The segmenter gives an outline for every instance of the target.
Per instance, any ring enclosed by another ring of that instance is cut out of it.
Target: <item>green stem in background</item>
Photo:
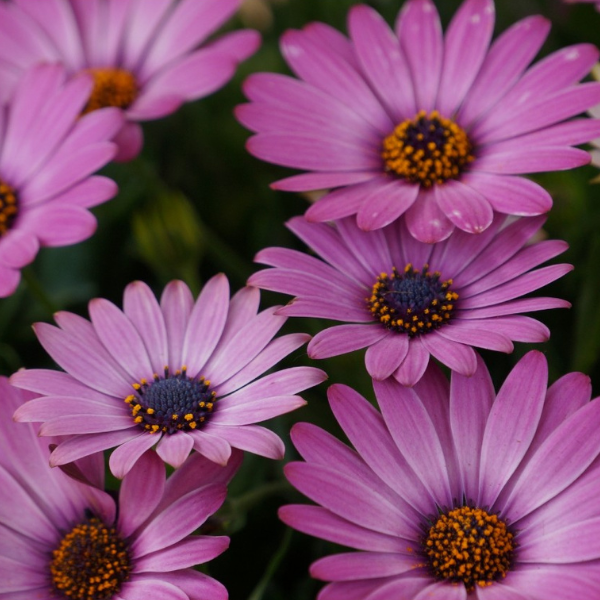
[[[291,528],[287,528],[285,532],[279,547],[271,559],[263,575],[248,598],[248,600],[261,600],[270,582],[289,549],[292,537],[293,531]]]
[[[59,310],[42,285],[30,266],[28,266],[22,270],[22,278],[32,295],[38,302],[42,306],[52,315]]]
[[[214,234],[212,230],[203,223],[199,223],[205,244],[206,252],[211,255],[218,264],[222,265],[223,269],[228,275],[233,274],[242,281],[246,281],[253,272],[254,268],[252,263],[248,264],[247,261],[243,260],[238,253],[218,236]]]
[[[237,514],[248,511],[254,506],[267,497],[291,490],[290,484],[284,480],[280,480],[274,482],[268,483],[235,498],[229,499],[229,504],[233,513]]]

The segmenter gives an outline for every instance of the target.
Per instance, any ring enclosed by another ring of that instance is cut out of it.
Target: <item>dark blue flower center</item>
[[[419,271],[414,269],[409,263],[401,274],[393,267],[391,274],[381,273],[373,287],[371,297],[366,300],[370,313],[387,328],[400,333],[405,333],[412,337],[434,330],[450,320],[458,295],[450,289],[453,280],[442,281],[439,271],[431,273],[427,264]]]
[[[144,379],[133,385],[136,393],[129,396],[124,401],[130,405],[134,421],[151,433],[163,432],[170,434],[183,430],[193,430],[203,423],[213,410],[216,399],[216,393],[210,390],[210,382],[203,377],[191,378],[187,376],[185,365],[173,375],[169,374],[169,369],[165,366],[164,377],[159,377],[156,373],[151,383]]]
[[[18,201],[16,193],[13,188],[0,179],[0,237],[6,234],[11,228],[18,214]]]

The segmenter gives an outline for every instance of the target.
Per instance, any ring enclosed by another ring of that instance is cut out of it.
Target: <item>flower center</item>
[[[130,559],[126,544],[119,536],[114,528],[109,528],[98,518],[92,517],[73,527],[71,531],[65,535],[58,547],[53,551],[50,566],[52,584],[59,597],[75,600],[108,600],[118,593],[122,583],[128,579],[131,569]]]
[[[15,220],[18,213],[18,201],[16,193],[13,188],[0,179],[0,237],[6,234],[11,228]]]
[[[93,68],[85,71],[92,75],[94,80],[94,86],[87,104],[81,113],[85,114],[101,108],[110,107],[115,107],[123,109],[127,109],[135,100],[138,92],[136,79],[130,72],[122,69],[114,68]]]
[[[370,313],[387,328],[394,331],[407,334],[411,337],[436,329],[450,320],[458,294],[450,290],[452,280],[441,281],[439,272],[430,273],[426,264],[421,271],[414,270],[410,262],[401,274],[394,267],[391,274],[381,273],[372,288],[371,297],[366,300]]]
[[[143,379],[133,385],[135,393],[125,398],[125,402],[130,405],[131,411],[135,422],[151,433],[162,432],[171,434],[181,430],[192,430],[205,420],[212,411],[217,394],[209,388],[210,382],[203,377],[191,378],[187,376],[186,369],[184,365],[181,370],[177,370],[174,375],[170,374],[167,366],[164,370],[164,377],[160,377],[155,373],[152,382]]]
[[[482,509],[465,506],[443,513],[430,528],[423,544],[423,552],[427,559],[431,571],[436,578],[447,580],[453,583],[463,582],[468,591],[472,591],[476,585],[482,587],[488,586],[498,579],[505,577],[511,566],[515,547],[514,537],[505,523],[494,514],[490,514]]]
[[[382,154],[386,171],[394,173],[412,183],[418,183],[426,187],[443,183],[449,179],[456,179],[461,173],[464,167],[475,158],[472,152],[472,145],[465,131],[453,121],[440,116],[436,110],[427,115],[425,111],[421,111],[411,120],[406,120],[398,125],[390,135],[384,139]]]

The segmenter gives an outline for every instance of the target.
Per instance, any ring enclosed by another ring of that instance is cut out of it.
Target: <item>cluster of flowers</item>
[[[124,291],[123,310],[103,298],[89,302],[89,320],[66,311],[55,314],[56,325],[36,324],[39,343],[63,370],[24,369],[0,381],[1,412],[21,423],[0,420],[0,600],[66,599],[71,600],[225,600],[226,588],[193,568],[224,552],[230,541],[224,536],[192,535],[220,506],[245,452],[282,459],[283,441],[259,423],[305,404],[298,394],[327,378],[319,368],[298,366],[264,374],[310,338],[302,333],[275,337],[289,316],[339,320],[309,341],[307,354],[316,360],[366,348],[365,363],[381,412],[350,387],[335,383],[327,391],[332,411],[356,451],[316,426],[301,422],[291,432],[302,461],[285,467],[290,483],[318,505],[288,505],[279,510],[282,520],[298,530],[359,550],[323,558],[311,566],[312,576],[329,582],[319,600],[466,600],[568,600],[600,594],[599,400],[592,401],[589,377],[573,372],[548,387],[547,363],[541,352],[528,352],[495,393],[487,367],[474,348],[511,352],[514,342],[544,342],[550,333],[542,323],[521,313],[569,306],[555,297],[522,297],[565,275],[571,265],[539,266],[566,250],[564,241],[533,241],[553,203],[548,192],[521,174],[572,168],[590,162],[589,152],[573,147],[600,137],[600,120],[571,118],[600,103],[600,83],[580,83],[598,59],[598,50],[587,43],[569,47],[529,66],[550,31],[548,21],[535,15],[516,24],[493,41],[494,0],[464,0],[444,35],[432,0],[406,0],[393,31],[373,9],[360,4],[349,11],[348,38],[321,22],[284,34],[281,50],[296,77],[255,73],[243,86],[250,103],[237,107],[237,118],[254,133],[247,150],[261,159],[306,171],[275,183],[274,188],[298,192],[330,190],[287,226],[319,257],[284,248],[263,249],[255,259],[269,268],[256,272],[233,297],[222,273],[208,280],[196,301],[183,281],[170,282],[159,301],[145,283],[133,282]],[[139,121],[161,117],[219,88],[258,46],[257,33],[242,30],[206,43],[206,38],[236,11],[241,0],[10,0],[0,6],[0,295],[11,295],[40,246],[61,246],[89,238],[97,224],[88,209],[116,195],[115,183],[93,173],[112,160],[128,161],[140,152],[143,140]],[[110,449],[109,469],[121,482],[118,503],[104,491],[103,452]],[[259,310],[260,288],[294,296],[289,305]],[[451,370],[450,381],[435,361]],[[164,462],[176,469],[167,479]]]

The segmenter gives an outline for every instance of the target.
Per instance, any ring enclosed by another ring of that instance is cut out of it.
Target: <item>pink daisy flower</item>
[[[278,74],[254,74],[245,82],[244,90],[251,103],[237,107],[237,118],[255,134],[246,144],[250,153],[263,160],[309,172],[274,183],[276,190],[303,191],[336,188],[310,207],[305,215],[310,221],[321,222],[355,215],[361,230],[379,229],[405,213],[409,232],[420,241],[433,243],[447,238],[455,227],[470,233],[478,233],[490,226],[494,212],[531,217],[548,211],[552,203],[549,193],[520,174],[573,168],[590,162],[588,153],[571,146],[589,141],[600,134],[600,121],[566,120],[600,102],[600,83],[577,84],[598,60],[598,50],[590,44],[579,44],[552,54],[534,66],[527,68],[548,35],[549,21],[539,16],[528,17],[514,25],[489,46],[494,24],[494,0],[465,0],[443,36],[438,14],[432,0],[408,0],[398,17],[394,34],[375,10],[361,4],[350,9],[348,26],[350,39],[322,23],[312,23],[300,31],[287,31],[280,44],[287,63],[300,80]]]
[[[69,312],[56,313],[57,327],[40,322],[33,327],[42,346],[66,373],[32,369],[19,371],[10,378],[14,385],[43,395],[19,408],[14,417],[18,421],[42,422],[40,436],[72,436],[58,445],[49,458],[51,466],[61,465],[116,446],[110,458],[110,470],[121,479],[145,451],[156,445],[156,451],[163,460],[176,468],[183,464],[192,449],[220,464],[226,464],[234,447],[272,458],[283,458],[284,444],[278,436],[255,423],[286,413],[306,403],[297,393],[325,380],[326,374],[312,367],[292,367],[258,378],[310,338],[304,334],[291,334],[272,340],[287,318],[275,314],[276,306],[258,313],[259,289],[246,287],[229,300],[229,283],[222,273],[208,281],[195,303],[189,288],[182,281],[173,281],[165,288],[159,304],[146,283],[134,282],[125,289],[123,312],[106,299],[93,299],[89,306],[91,322]]]
[[[209,95],[231,79],[239,63],[254,53],[261,42],[257,32],[246,30],[228,34],[206,45],[207,38],[233,15],[242,0],[43,0],[14,0],[0,3],[0,79],[2,90],[8,92],[20,76],[21,70],[41,61],[63,63],[70,73],[89,72],[94,76],[95,85],[84,112],[107,106],[116,106],[124,111],[126,123],[115,139],[119,147],[118,160],[125,161],[134,158],[140,152],[143,142],[142,130],[138,122],[160,118],[172,113],[183,103]]]
[[[317,600],[550,600],[575,600],[600,597],[600,508],[596,500],[600,491],[599,455],[600,399],[590,402],[591,388],[589,378],[579,373],[567,374],[547,389],[547,363],[542,353],[529,352],[514,368],[496,395],[483,360],[471,379],[454,372],[450,382],[433,366],[414,389],[403,387],[392,379],[373,383],[382,414],[351,388],[336,384],[329,389],[330,406],[356,452],[316,426],[303,422],[292,428],[292,440],[305,462],[289,463],[284,471],[291,484],[319,506],[291,505],[279,509],[282,520],[299,531],[359,550],[325,557],[312,564],[311,576],[331,583],[321,590]]]
[[[20,269],[32,262],[41,246],[65,246],[87,239],[96,229],[96,220],[88,209],[113,197],[118,190],[113,180],[91,175],[110,161],[115,154],[116,146],[109,141],[122,126],[123,120],[119,110],[105,109],[79,118],[92,87],[91,77],[83,75],[67,81],[62,66],[35,66],[22,77],[11,100],[0,112],[0,298],[13,294],[20,281]]]
[[[241,463],[241,452],[236,452],[226,467],[220,467],[198,455],[194,456],[177,472],[165,481],[165,466],[155,453],[146,452],[123,480],[117,502],[106,492],[72,479],[60,470],[48,467],[48,440],[39,439],[33,425],[17,425],[7,418],[0,421],[0,595],[2,600],[26,600],[56,598],[72,600],[138,600],[142,598],[160,598],[164,600],[227,600],[227,590],[219,582],[189,567],[209,561],[227,549],[230,539],[224,536],[190,535],[220,507],[226,496],[226,486]],[[103,488],[104,468],[102,455],[69,466],[79,479]],[[12,388],[3,377],[0,381],[0,391],[4,407],[14,410],[26,399],[33,396]]]
[[[546,241],[528,245],[530,239],[544,223],[544,217],[522,218],[502,228],[504,217],[496,218],[483,234],[475,236],[458,230],[447,240],[434,244],[420,242],[409,235],[403,218],[377,231],[361,231],[352,217],[339,220],[334,225],[311,223],[300,216],[289,221],[288,227],[325,261],[286,248],[268,248],[259,252],[255,261],[275,267],[260,271],[250,276],[249,285],[296,296],[289,304],[278,311],[280,315],[325,318],[346,323],[320,331],[308,344],[310,358],[326,358],[366,348],[366,367],[372,378],[380,380],[393,376],[404,385],[414,385],[425,371],[431,355],[450,368],[467,376],[472,375],[477,367],[476,347],[510,353],[514,342],[541,342],[549,339],[549,331],[541,322],[518,313],[570,306],[569,302],[553,298],[521,298],[573,270],[568,263],[534,268],[565,251],[568,245],[562,241]]]

